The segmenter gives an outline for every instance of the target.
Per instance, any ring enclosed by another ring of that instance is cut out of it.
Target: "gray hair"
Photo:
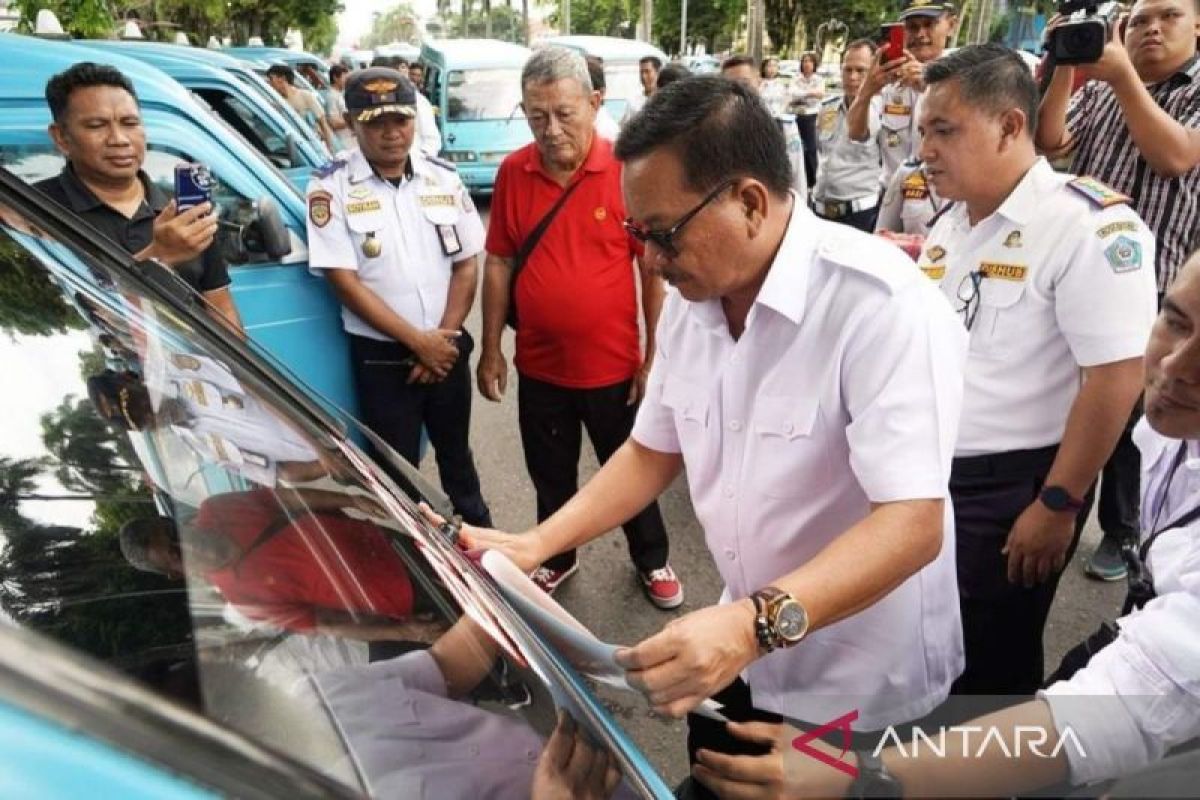
[[[584,91],[590,93],[593,89],[586,60],[578,50],[561,46],[547,46],[534,52],[524,65],[521,77],[522,91],[528,83],[538,84],[551,83],[567,79],[575,80],[583,87]]]

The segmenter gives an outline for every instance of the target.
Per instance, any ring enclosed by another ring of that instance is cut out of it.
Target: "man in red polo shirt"
[[[501,337],[509,309],[511,282],[517,312],[515,362],[519,377],[519,423],[527,468],[536,490],[539,523],[563,506],[576,491],[582,427],[586,429],[602,464],[628,438],[651,364],[640,345],[637,290],[633,265],[641,246],[625,232],[619,163],[613,157],[611,143],[594,135],[594,121],[601,99],[592,88],[585,60],[576,51],[552,46],[538,51],[527,61],[522,74],[523,107],[535,141],[506,158],[498,172],[491,209],[483,294],[483,338],[477,378],[482,395],[499,402],[506,388],[507,364],[501,349]],[[662,609],[682,604],[682,587],[668,564],[668,539],[657,505],[653,503],[623,525],[631,556],[650,601]],[[659,279],[642,271],[641,303],[647,332],[646,354],[653,354],[654,331],[664,291]],[[577,570],[576,554],[572,550],[548,561],[534,573],[534,580],[550,593]],[[514,260],[536,227],[568,189],[570,193],[514,276]]]

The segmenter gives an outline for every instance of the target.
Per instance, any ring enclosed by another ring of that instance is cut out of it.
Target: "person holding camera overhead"
[[[1051,43],[1061,57],[1040,106],[1036,143],[1052,159],[1073,153],[1072,173],[1092,176],[1133,199],[1131,204],[1155,235],[1158,245],[1155,265],[1159,298],[1168,290],[1187,255],[1200,247],[1200,60],[1197,56],[1197,38],[1200,34],[1200,3],[1195,0],[1138,0],[1125,20],[1110,27],[1109,40],[1098,53],[1072,52],[1071,44],[1085,44],[1087,36]],[[1138,513],[1137,490],[1140,457],[1131,439],[1132,424],[1141,409],[1137,408],[1104,471],[1098,512],[1105,539],[1084,567],[1092,576],[1117,581],[1125,575],[1120,546],[1136,538]],[[1071,98],[1071,85],[1078,70],[1091,79]],[[1050,23],[1051,39],[1067,19],[1060,17]],[[1064,62],[1091,58],[1091,62],[1065,66]],[[1093,17],[1100,26],[1102,17]]]

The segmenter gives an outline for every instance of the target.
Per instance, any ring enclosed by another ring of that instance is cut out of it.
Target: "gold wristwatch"
[[[807,634],[809,625],[808,616],[803,607],[793,596],[774,586],[767,586],[753,593],[751,597],[755,607],[755,633],[760,647],[767,653],[779,648],[787,648],[795,645]]]

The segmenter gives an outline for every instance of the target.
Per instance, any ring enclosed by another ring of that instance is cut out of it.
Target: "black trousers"
[[[469,360],[474,341],[464,329],[459,340],[460,356],[444,381],[432,384],[406,384],[411,368],[411,351],[397,342],[350,335],[352,366],[364,422],[414,467],[419,463],[421,431],[424,426],[434,450],[442,485],[457,512],[471,525],[492,527],[490,512],[482,497],[479,478],[468,442],[472,395]],[[403,487],[408,483],[399,476],[393,475]]]
[[[1046,582],[1030,588],[1007,580],[1007,557],[1001,551],[1017,518],[1039,495],[1057,452],[1057,445],[1045,448],[954,459],[950,484],[955,520],[957,566],[966,662],[965,671],[954,684],[952,693],[998,695],[1033,694],[1042,684],[1044,664],[1043,631],[1062,571],[1052,575]],[[1089,512],[1095,488],[1087,493],[1084,509],[1077,516],[1074,534],[1065,559],[1070,562]]]
[[[1134,543],[1138,539],[1140,524],[1140,452],[1132,440],[1132,431],[1143,412],[1142,403],[1139,399],[1114,450],[1102,470],[1097,512],[1099,524],[1106,537],[1114,537],[1120,542]]]
[[[564,505],[577,492],[578,466],[582,442],[582,429],[586,428],[599,461],[603,464],[629,438],[637,408],[625,404],[632,381],[591,389],[564,388],[520,374],[518,402],[519,425],[526,465],[536,492],[538,522],[543,521]],[[638,570],[645,571],[661,568],[668,562],[668,544],[666,530],[656,502],[652,503],[623,525],[631,558]],[[576,553],[572,550],[547,560],[546,567],[564,569],[575,563]]]
[[[814,211],[818,216],[830,221],[841,223],[852,227],[867,233],[874,233],[876,223],[879,211],[879,207],[877,204],[875,207],[861,211],[855,212],[840,218],[826,217]]]
[[[807,184],[810,188],[815,186],[818,161],[818,142],[816,128],[817,114],[796,114],[796,120],[799,133],[802,143]]]

